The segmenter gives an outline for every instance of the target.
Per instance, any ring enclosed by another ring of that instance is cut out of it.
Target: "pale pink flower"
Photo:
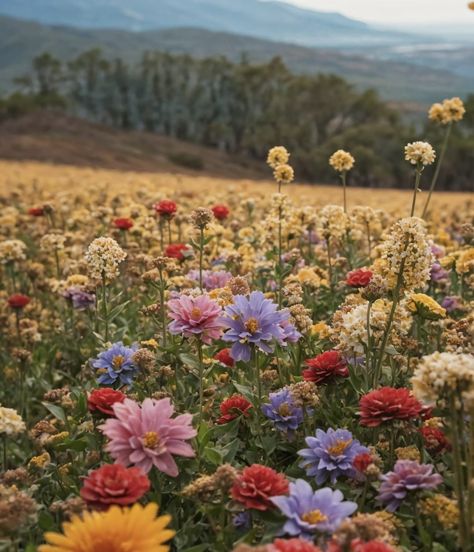
[[[169,300],[167,304],[169,317],[173,319],[168,328],[171,334],[176,335],[182,335],[185,337],[196,337],[206,344],[210,344],[213,339],[218,339],[221,334],[223,324],[220,318],[222,311],[221,307],[214,301],[204,294],[196,297],[182,295],[178,298]]]
[[[133,465],[140,468],[147,473],[154,467],[172,477],[176,477],[179,472],[173,455],[188,457],[194,457],[195,453],[191,446],[184,441],[195,437],[197,432],[191,425],[192,414],[182,414],[172,419],[174,408],[169,398],[158,400],[147,398],[141,405],[130,399],[125,399],[123,403],[115,403],[113,407],[115,418],[108,419],[99,428],[110,440],[106,447],[106,451],[110,453],[116,462],[126,466]]]

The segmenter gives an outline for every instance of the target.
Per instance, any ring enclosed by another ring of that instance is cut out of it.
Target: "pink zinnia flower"
[[[168,316],[174,320],[168,325],[169,332],[174,335],[181,334],[186,337],[197,337],[201,339],[203,343],[210,344],[212,340],[220,337],[223,324],[220,318],[222,311],[221,307],[207,296],[203,295],[196,297],[181,295],[179,298],[168,301]]]
[[[114,403],[113,410],[116,418],[107,419],[99,428],[110,440],[106,447],[106,451],[119,463],[125,466],[134,465],[140,468],[147,474],[154,465],[159,470],[172,477],[176,477],[179,473],[178,468],[172,455],[188,457],[194,457],[195,453],[190,445],[184,441],[196,437],[196,430],[191,426],[192,415],[188,414],[179,415],[175,418],[171,418],[174,408],[169,398],[158,400],[147,398],[141,405],[130,399],[125,399],[123,403]]]

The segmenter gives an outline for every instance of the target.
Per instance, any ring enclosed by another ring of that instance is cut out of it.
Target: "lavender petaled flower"
[[[287,342],[296,340],[300,336],[288,321],[290,312],[283,310],[277,310],[277,305],[272,301],[266,298],[262,292],[253,291],[248,298],[242,295],[237,295],[234,299],[234,304],[224,308],[225,315],[221,320],[228,329],[222,340],[233,343],[230,354],[234,360],[250,361],[251,355],[252,345],[267,354],[273,352],[275,343],[285,346]]]
[[[133,361],[133,355],[138,348],[138,344],[134,344],[130,347],[125,346],[122,342],[116,342],[107,350],[100,353],[92,362],[92,367],[96,369],[100,375],[97,379],[98,383],[104,385],[112,385],[118,381],[123,385],[131,385],[134,376],[138,370]]]
[[[447,312],[450,313],[460,308],[461,306],[460,298],[456,296],[447,296],[441,301],[441,306],[446,309]]]
[[[363,453],[368,453],[369,451],[366,447],[362,446],[358,440],[354,439],[350,431],[343,429],[330,429],[326,432],[320,429],[316,429],[316,437],[307,437],[305,440],[309,448],[298,451],[298,455],[303,458],[299,465],[301,468],[305,469],[308,476],[315,476],[316,482],[320,485],[330,478],[331,483],[335,483],[338,477],[343,476],[354,478],[356,475],[356,471],[353,466],[353,461],[356,456]]]
[[[289,485],[290,489],[289,496],[278,496],[270,499],[288,519],[282,528],[285,533],[292,536],[300,536],[311,541],[316,532],[331,533],[337,529],[341,522],[349,516],[358,508],[356,502],[345,501],[342,493],[338,490],[333,490],[329,488],[324,488],[314,491],[308,482],[299,479]]]
[[[232,277],[232,274],[229,272],[221,270],[215,271],[208,270],[204,270],[202,276],[203,274],[203,285],[206,290],[209,291],[220,288],[225,287],[226,285]],[[187,275],[188,279],[198,282],[199,280],[199,270],[194,269],[189,271]]]
[[[74,309],[79,310],[85,310],[90,307],[95,307],[96,298],[94,294],[85,291],[75,286],[73,286],[66,289],[62,294],[65,299],[71,302]]]
[[[250,529],[252,523],[250,513],[247,511],[243,512],[239,512],[233,515],[232,519],[232,523],[235,528],[242,531]]]
[[[435,262],[431,267],[430,273],[432,282],[439,282],[447,280],[447,279],[449,275],[448,271],[442,267],[439,263]]]
[[[276,428],[280,431],[289,434],[290,437],[294,432],[303,422],[303,408],[295,405],[294,400],[288,388],[284,388],[279,391],[274,393],[270,393],[269,397],[270,403],[262,404],[262,411],[266,417],[273,421]]]
[[[385,504],[388,511],[393,512],[397,510],[409,492],[420,490],[431,490],[441,484],[443,480],[439,474],[433,473],[433,465],[429,464],[421,464],[415,461],[407,460],[398,460],[395,465],[393,471],[389,472],[381,477],[382,482],[377,499],[381,503]]]

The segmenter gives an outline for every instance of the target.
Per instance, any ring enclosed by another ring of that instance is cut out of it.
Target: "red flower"
[[[287,540],[281,539],[276,539],[268,549],[272,552],[321,552],[321,549],[310,542],[306,540],[298,538],[292,538]]]
[[[112,408],[115,403],[122,403],[126,397],[126,395],[120,391],[107,387],[93,390],[88,397],[88,408],[90,412],[95,412],[97,411],[108,416],[114,416],[113,408]]]
[[[359,539],[356,539],[351,542],[351,552],[395,552],[395,549],[391,546],[381,541],[375,540],[364,542]]]
[[[112,464],[110,465],[104,465],[90,473],[84,480],[83,486],[80,492],[81,498],[86,502],[88,506],[96,510],[105,510],[112,505],[126,506],[136,502],[150,489],[150,482],[147,475],[139,468],[135,467],[128,468],[120,464]]]
[[[289,489],[289,483],[285,476],[277,472],[269,467],[257,464],[253,464],[252,466],[245,468],[237,479],[235,480],[231,489],[231,495],[234,500],[242,504],[247,508],[264,511],[274,506],[270,500],[271,497],[287,494]]]
[[[216,353],[213,358],[228,367],[231,368],[233,367],[235,363],[234,359],[230,356],[230,350],[229,348],[225,348]]]
[[[252,408],[252,404],[244,397],[236,394],[226,399],[221,403],[220,408],[221,415],[216,422],[219,424],[225,424],[229,422],[242,415],[247,418],[250,414],[249,410]]]
[[[31,300],[28,296],[21,294],[14,294],[9,297],[7,301],[9,306],[14,309],[22,309],[27,305],[29,304]]]
[[[442,453],[451,449],[451,445],[444,433],[438,428],[426,426],[421,428],[421,432],[423,437],[425,449],[432,455],[437,455]]]
[[[172,244],[168,245],[165,249],[165,255],[170,258],[174,258],[181,261],[185,258],[182,251],[186,251],[189,247],[184,244],[179,243],[177,244]]]
[[[220,204],[213,206],[211,209],[216,219],[221,220],[219,221],[225,220],[228,216],[230,212],[229,208],[225,205],[221,204]]]
[[[370,453],[362,453],[355,456],[355,457],[352,462],[353,467],[359,472],[361,473],[365,473],[369,465],[373,464],[373,459]]]
[[[303,371],[304,380],[313,382],[317,384],[325,383],[328,380],[336,376],[344,377],[348,377],[349,373],[346,362],[339,352],[332,349],[321,354],[312,359],[307,360],[305,364],[310,368]]]
[[[128,218],[118,218],[113,221],[114,226],[118,229],[127,231],[128,230],[134,226],[134,223],[132,219]]]
[[[155,211],[161,216],[165,218],[171,219],[177,211],[177,205],[174,201],[170,200],[162,200],[155,204],[154,207]]]
[[[44,216],[44,209],[41,207],[34,207],[29,209],[28,209],[27,213],[31,216],[35,217],[39,217]]]
[[[422,409],[422,405],[416,398],[412,396],[410,390],[406,388],[401,388],[383,387],[367,394],[361,398],[360,405],[361,425],[372,427],[376,427],[385,422],[396,420],[408,420],[419,416]]]
[[[352,271],[347,274],[346,279],[346,284],[349,286],[358,288],[361,287],[366,287],[370,282],[373,275],[373,272],[367,269],[360,268],[362,269],[357,269]]]

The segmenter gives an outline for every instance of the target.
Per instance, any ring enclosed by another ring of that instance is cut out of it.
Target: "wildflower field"
[[[32,163],[0,162],[0,343],[0,459],[0,550],[55,552],[310,552],[473,551],[474,545],[474,216],[472,195],[435,191],[451,128],[464,114],[462,102],[456,98],[433,106],[429,117],[447,130],[444,144],[410,143],[399,153],[413,169],[413,191],[352,189],[349,174],[357,159],[343,149],[334,153],[328,163],[342,178],[340,187],[310,187],[296,184],[289,151],[279,145],[268,153],[269,182],[243,181],[169,174],[128,173]]]

